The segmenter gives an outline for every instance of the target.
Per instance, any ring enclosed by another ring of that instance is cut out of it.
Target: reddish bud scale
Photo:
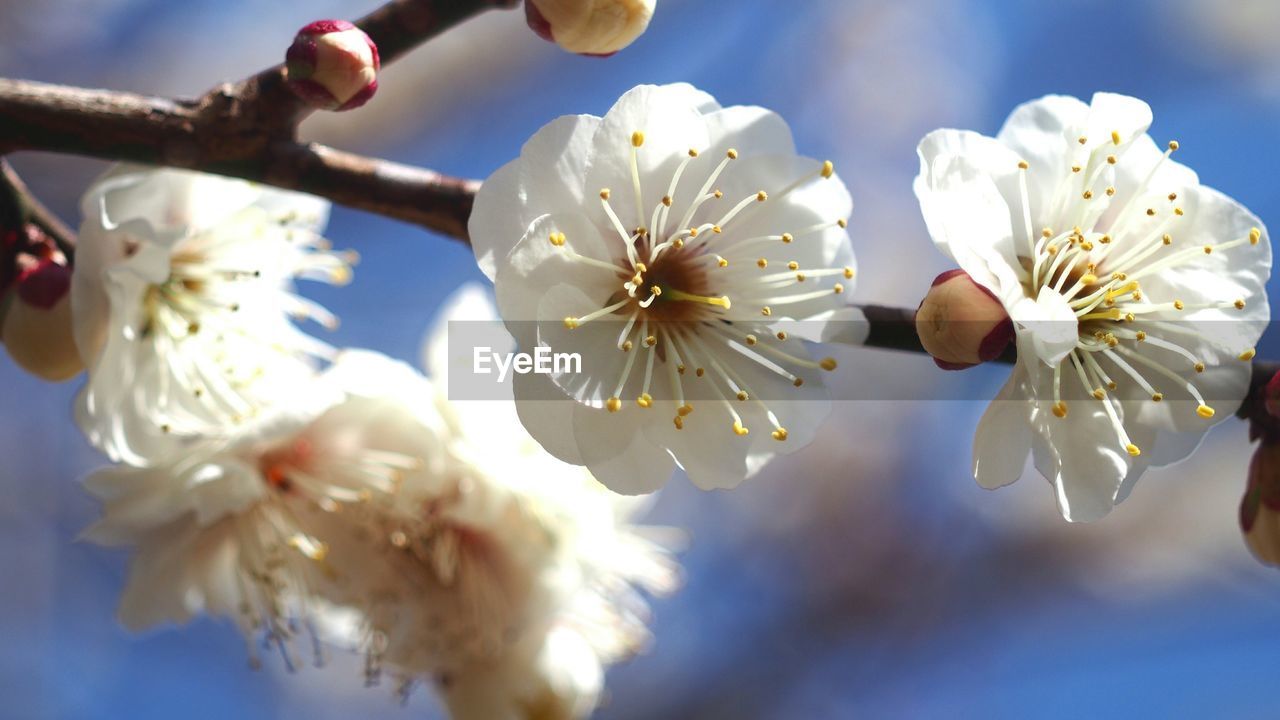
[[[310,23],[300,30],[286,53],[286,82],[291,91],[310,106],[331,111],[346,111],[362,106],[376,94],[378,85],[376,75],[380,68],[380,57],[375,43],[365,33],[352,23],[342,20],[321,20]],[[366,45],[370,54],[366,56],[351,45],[352,41]],[[349,36],[339,43],[325,37],[343,33]]]
[[[973,281],[963,270],[956,269],[942,273],[931,282],[930,290],[920,305],[915,316],[917,331],[923,345],[939,368],[946,370],[962,370],[1000,357],[1014,337],[1014,328],[1001,303],[988,289]]]

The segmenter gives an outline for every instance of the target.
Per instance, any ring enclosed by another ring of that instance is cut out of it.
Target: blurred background
[[[1250,451],[1242,422],[1226,420],[1188,463],[1148,473],[1128,501],[1103,522],[1081,527],[1060,520],[1049,485],[1032,473],[1011,488],[985,493],[969,477],[969,445],[984,402],[842,402],[818,441],[730,493],[703,493],[679,477],[662,493],[649,520],[690,530],[684,591],[655,605],[654,643],[646,654],[610,672],[602,718],[700,718],[1276,716],[1272,687],[1280,651],[1280,573],[1257,565],[1239,537],[1236,517]],[[764,104],[790,120],[802,153],[834,159],[856,200],[850,227],[862,270],[854,300],[914,306],[944,263],[927,236],[910,187],[918,138],[942,125],[994,133],[1015,104],[1052,92],[1088,98],[1097,89],[1134,94],[1153,105],[1155,139],[1181,141],[1179,159],[1275,227],[1280,226],[1280,43],[1280,4],[1270,0],[1056,0],[1012,2],[997,0],[660,0],[651,29],[634,45],[608,61],[567,55],[528,32],[520,12],[490,13],[419,50],[382,73],[380,94],[361,111],[307,121],[303,135],[344,148],[480,178],[511,158],[539,127],[561,113],[601,113],[635,83],[690,81],[728,104]],[[116,625],[114,607],[126,573],[125,555],[75,540],[97,511],[78,481],[101,462],[70,422],[76,382],[50,387],[0,361],[0,716],[19,718],[216,717],[262,718],[437,717],[429,692],[417,691],[403,709],[388,688],[365,690],[355,662],[290,675],[275,663],[251,672],[239,635],[228,623],[204,620],[135,637]],[[192,95],[279,61],[297,26],[321,17],[358,17],[377,0],[4,0],[0,6],[0,75],[170,95]],[[413,362],[436,305],[462,282],[483,280],[465,245],[387,220],[335,207],[328,237],[364,256],[353,286],[302,288],[344,319],[331,343],[367,347]],[[939,373],[926,357],[846,349],[835,382],[909,397],[994,395],[1008,369]],[[23,154],[14,161],[39,196],[74,224],[78,196],[103,163]],[[1263,357],[1280,358],[1280,339],[1272,334],[1259,348]]]

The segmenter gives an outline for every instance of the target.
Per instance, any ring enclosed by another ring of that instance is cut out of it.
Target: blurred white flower
[[[86,537],[99,543],[136,545],[130,578],[121,603],[120,616],[125,625],[136,630],[166,621],[182,622],[202,612],[234,619],[245,634],[252,653],[256,653],[255,637],[277,646],[292,665],[291,641],[303,628],[310,633],[312,592],[320,577],[333,572],[326,562],[327,542],[313,531],[328,516],[344,516],[344,506],[368,502],[395,492],[405,476],[425,469],[427,458],[440,455],[438,418],[417,408],[429,408],[432,398],[409,367],[369,353],[350,351],[340,354],[331,369],[288,404],[250,424],[233,437],[196,444],[183,457],[147,468],[119,466],[96,472],[85,481],[89,491],[105,502],[103,518],[86,531]]]
[[[139,464],[157,460],[176,449],[176,439],[221,433],[253,416],[261,406],[292,393],[313,374],[313,358],[328,356],[331,349],[295,328],[288,318],[312,318],[329,327],[337,322],[325,309],[292,293],[293,278],[315,279],[338,284],[349,281],[351,256],[329,252],[327,242],[318,235],[327,220],[328,204],[320,199],[236,180],[186,171],[121,166],[91,186],[82,203],[84,218],[72,281],[72,312],[76,339],[90,376],[77,404],[76,418],[87,437],[113,459]]]
[[[634,652],[646,642],[645,605],[635,588],[664,593],[675,588],[676,570],[667,553],[627,520],[642,507],[637,499],[614,495],[595,482],[585,470],[550,458],[522,429],[510,401],[450,402],[444,395],[448,358],[443,321],[428,344],[436,407],[448,428],[446,447],[429,458],[424,473],[407,473],[397,494],[386,503],[377,501],[326,517],[327,566],[332,569],[322,594],[336,605],[358,609],[363,615],[354,640],[368,652],[370,673],[386,670],[406,687],[423,678],[434,679],[456,718],[580,718],[596,706],[605,666]],[[494,321],[492,307],[473,289],[456,299],[444,318]]]
[[[526,428],[546,449],[564,461],[586,466],[612,490],[629,493],[651,492],[670,477],[674,459],[700,488],[734,487],[776,454],[805,445],[829,409],[820,371],[835,369],[834,359],[811,360],[798,327],[781,321],[844,317],[842,293],[851,288],[855,262],[845,228],[852,201],[830,164],[797,156],[788,125],[774,113],[758,107],[720,107],[710,96],[687,85],[640,86],[626,93],[604,117],[565,116],[544,127],[524,147],[520,157],[497,171],[480,189],[469,231],[480,266],[495,282],[499,311],[525,351],[541,346],[581,357],[581,372],[516,375],[517,404]],[[809,327],[804,337],[820,337],[821,330]]]
[[[1074,98],[1050,96],[1016,108],[996,139],[958,130],[935,130],[920,143],[921,171],[914,185],[928,229],[939,248],[1001,300],[1015,324],[1019,356],[1013,374],[980,422],[974,445],[974,476],[983,487],[999,487],[1018,479],[1030,451],[1040,472],[1055,485],[1061,511],[1068,520],[1097,520],[1123,499],[1146,467],[1177,461],[1191,452],[1209,427],[1235,409],[1247,391],[1253,347],[1270,315],[1264,288],[1271,264],[1270,242],[1258,219],[1230,198],[1200,184],[1194,172],[1168,158],[1178,143],[1162,152],[1146,133],[1153,115],[1145,102],[1100,92],[1089,106]]]

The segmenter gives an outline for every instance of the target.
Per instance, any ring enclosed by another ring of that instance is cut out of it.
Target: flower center
[[[1085,394],[1102,403],[1122,447],[1133,457],[1141,450],[1129,439],[1120,416],[1119,400],[1111,395],[1126,379],[1141,388],[1155,403],[1165,399],[1157,385],[1177,387],[1195,399],[1197,415],[1208,420],[1215,414],[1195,385],[1179,373],[1205,371],[1205,362],[1170,336],[1200,339],[1245,362],[1254,357],[1253,349],[1226,348],[1188,324],[1155,319],[1174,313],[1211,309],[1245,309],[1244,299],[1194,304],[1175,298],[1148,298],[1141,281],[1172,269],[1202,261],[1207,255],[1259,243],[1260,231],[1254,227],[1246,236],[1215,245],[1174,248],[1174,234],[1188,221],[1175,192],[1167,194],[1168,207],[1140,207],[1160,166],[1179,147],[1175,141],[1132,193],[1113,206],[1099,199],[1116,197],[1115,186],[1097,187],[1123,159],[1122,136],[1113,131],[1110,142],[1088,150],[1088,138],[1079,138],[1080,148],[1067,176],[1059,181],[1047,217],[1056,218],[1070,229],[1043,228],[1038,234],[1033,231],[1027,183],[1028,163],[1020,161],[1018,176],[1026,254],[1021,257],[1024,292],[1033,299],[1047,290],[1062,296],[1076,317],[1076,346],[1054,368],[1052,413],[1064,419],[1069,409],[1062,397],[1062,370],[1069,365]],[[1185,367],[1172,367],[1138,351],[1145,344],[1182,357]],[[1104,212],[1111,218],[1105,232],[1099,228]]]

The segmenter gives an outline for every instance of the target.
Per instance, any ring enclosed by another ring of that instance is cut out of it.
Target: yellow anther
[[[789,336],[785,331],[778,331],[775,336],[781,341],[786,341]]]
[[[1074,173],[1079,173],[1082,171],[1082,167],[1078,165],[1073,165],[1070,170]]]
[[[677,250],[683,248],[685,244],[684,240],[678,238],[672,242],[672,246]]]
[[[1068,409],[1065,402],[1060,401],[1053,404],[1051,410],[1054,416],[1059,418],[1063,418],[1067,417]]]
[[[652,407],[653,399],[651,395],[647,393],[643,393],[637,398],[636,402],[639,407],[646,409]]]
[[[677,367],[677,371],[680,375],[684,374],[686,370],[686,366],[683,364],[678,364]]]
[[[1212,407],[1202,404],[1197,407],[1196,412],[1200,417],[1207,419],[1213,418],[1216,412]]]
[[[671,207],[673,201],[670,196],[664,196],[661,201],[663,205],[667,207]]]
[[[1193,369],[1198,373],[1203,373],[1206,367],[1203,362],[1197,362],[1193,365]]]
[[[758,343],[758,339],[754,334],[748,334],[745,338],[746,345],[753,346]]]
[[[757,202],[764,202],[768,197],[767,193],[762,190],[757,193],[756,198]]]
[[[843,274],[846,279],[852,279],[854,276],[854,272],[853,268],[845,266],[843,270]]]
[[[767,259],[762,257],[758,259],[756,263],[759,268],[763,269],[767,268],[768,264]]]
[[[1141,342],[1146,340],[1147,334],[1143,331],[1138,331],[1136,334],[1136,340]]]
[[[1029,164],[1025,161],[1019,161],[1017,165],[1019,169],[1023,170],[1027,170],[1029,168]]]
[[[1146,211],[1146,215],[1151,216],[1155,216],[1157,211],[1153,208],[1148,208]]]
[[[1082,194],[1083,199],[1088,200],[1093,197],[1093,192],[1090,190],[1085,190]]]
[[[1180,207],[1175,207],[1174,212],[1176,216],[1182,216],[1185,214],[1184,210]]]
[[[1081,145],[1085,145],[1088,141],[1087,137],[1081,135],[1078,139],[1078,143]]]
[[[1163,400],[1163,394],[1158,392],[1157,392],[1152,395],[1152,400],[1155,402],[1159,402]]]
[[[549,241],[553,246],[560,247],[564,245],[566,241],[566,235],[562,232],[552,232],[549,237]]]
[[[726,154],[729,159],[737,159],[739,155],[737,149],[729,148]]]
[[[717,265],[722,268],[729,266],[729,261],[722,257],[717,255]]]
[[[1139,447],[1132,443],[1129,443],[1125,448],[1128,454],[1135,457],[1141,455],[1141,451]]]
[[[820,173],[822,178],[831,178],[834,172],[834,165],[832,161],[828,160],[823,162],[823,164]]]
[[[1096,388],[1092,393],[1093,397],[1098,400],[1103,400],[1105,397],[1105,391],[1101,388]]]
[[[720,234],[724,231],[722,229],[721,227],[717,225],[713,225],[712,229],[713,233]]]
[[[785,441],[788,436],[787,430],[785,428],[779,427],[772,432],[771,435],[775,440],[780,441]]]
[[[705,374],[705,369],[702,367],[696,367],[695,370],[695,376],[699,378],[703,377]]]
[[[1107,384],[1108,389],[1115,391],[1118,387],[1117,383],[1113,381],[1109,381]]]
[[[1114,155],[1108,155],[1106,159],[1107,163],[1114,165],[1117,163],[1117,157]]]
[[[650,293],[655,296],[660,296],[662,293],[662,288],[657,285],[651,285],[650,288]]]
[[[607,200],[610,198],[611,192],[608,188],[600,189],[599,195],[602,200]]]
[[[1121,144],[1121,137],[1118,131],[1112,131],[1111,137],[1113,144],[1117,146]]]
[[[677,412],[679,416],[683,417],[688,415],[693,412],[694,409],[692,405],[687,403],[677,408]]]
[[[794,271],[799,269],[799,265],[797,261],[789,261],[787,265],[788,269]]]
[[[745,391],[739,391],[736,396],[739,401],[745,401],[749,399],[749,394]]]
[[[830,371],[834,371],[837,367],[837,361],[831,357],[825,357],[818,363],[823,370]]]
[[[796,388],[803,386],[804,382],[803,378],[798,377],[793,380],[793,384]]]
[[[634,346],[632,340],[625,340],[619,348],[624,352],[629,352]]]
[[[1116,188],[1112,186],[1108,186],[1105,190],[1105,194],[1109,197],[1115,196],[1116,192]]]
[[[1234,303],[1234,307],[1239,310],[1243,310],[1246,306],[1245,300],[1241,299],[1237,299]]]
[[[1172,237],[1168,234],[1164,234],[1162,237],[1162,243],[1165,245],[1170,245],[1172,242]]]
[[[1042,237],[1049,238],[1053,236],[1053,231],[1049,228],[1044,228],[1041,232]]]
[[[677,430],[682,430],[684,426],[683,418],[679,416],[675,416],[673,419],[673,422]]]
[[[1184,309],[1185,305],[1181,300],[1175,300],[1173,303],[1174,308],[1180,311]]]
[[[616,397],[609,397],[606,402],[606,407],[608,411],[612,413],[617,412],[621,409],[622,404],[620,399]]]
[[[844,286],[840,283],[836,283],[833,287],[833,292],[836,294],[842,294],[844,290]]]
[[[696,237],[698,236],[698,232],[697,228],[689,228],[688,231],[690,237]]]
[[[794,241],[794,237],[789,233],[782,233],[780,240],[785,244],[789,244]]]
[[[847,228],[847,220],[842,218],[842,219],[837,220],[837,225],[842,229]]]
[[[1171,151],[1177,151],[1181,145],[1176,141],[1170,141],[1168,144],[1168,149]]]
[[[1248,361],[1253,359],[1256,354],[1256,350],[1254,348],[1250,348],[1238,355],[1238,359],[1241,361]]]
[[[749,434],[749,429],[743,426],[740,421],[735,420],[733,424],[733,431],[736,435],[741,436],[745,436]]]
[[[645,338],[644,343],[646,347],[651,347],[655,346],[657,342],[657,338],[653,335],[650,335]]]
[[[1249,238],[1250,244],[1255,245],[1260,241],[1261,234],[1259,228],[1253,227],[1249,232]]]
[[[638,148],[642,146],[645,140],[645,136],[643,132],[639,131],[634,131],[631,136],[631,142],[632,146]]]
[[[577,328],[579,325],[579,320],[574,317],[565,317],[563,321],[566,328],[571,330]]]
[[[1087,274],[1080,277],[1080,282],[1085,286],[1091,285],[1097,282],[1098,280],[1097,276],[1092,274]]]
[[[1104,235],[1099,239],[1099,243],[1104,244],[1109,244],[1112,240],[1109,235]]]
[[[692,158],[698,157],[699,153],[696,149],[690,148],[688,151],[688,156]]]
[[[798,273],[797,272],[796,277],[797,282],[803,282],[806,280],[806,276],[802,273]]]
[[[724,192],[718,189],[713,192],[713,194],[716,199],[720,199],[724,196]]]
[[[766,317],[771,316],[772,312],[770,306],[765,306],[761,308],[761,314]]]

